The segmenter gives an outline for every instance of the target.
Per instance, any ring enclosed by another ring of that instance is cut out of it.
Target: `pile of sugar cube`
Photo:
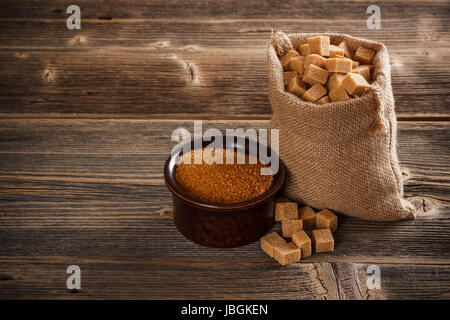
[[[338,218],[334,213],[327,209],[322,210],[317,213],[309,206],[298,208],[298,204],[285,198],[281,198],[276,201],[275,208],[275,220],[282,222],[282,238],[277,232],[273,232],[261,238],[261,246],[262,250],[279,262],[282,266],[300,261],[301,258],[305,258],[312,255],[312,247],[316,253],[334,251],[334,239],[332,233],[336,231],[338,226]],[[291,238],[293,242],[288,242],[283,238]]]
[[[299,45],[297,50],[290,50],[279,59],[284,69],[284,80],[287,91],[300,97],[304,100],[320,104],[348,100],[348,99],[361,96],[370,85],[374,68],[371,63],[376,51],[360,46],[353,52],[344,40],[338,45],[331,45],[329,36],[316,36],[307,38],[307,43]]]

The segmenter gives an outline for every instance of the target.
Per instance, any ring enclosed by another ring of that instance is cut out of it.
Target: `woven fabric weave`
[[[383,221],[391,221],[415,217],[416,208],[403,198],[403,186],[401,172],[396,150],[397,126],[391,82],[391,72],[388,52],[383,44],[346,35],[329,33],[331,43],[336,45],[345,40],[351,49],[355,50],[360,45],[378,52],[372,62],[375,66],[371,88],[359,98],[319,105],[305,101],[285,90],[282,67],[278,57],[289,48],[283,35],[283,48],[278,48],[277,33],[268,48],[268,65],[269,93],[273,114],[271,121],[271,129],[280,129],[279,154],[288,171],[285,188],[285,195],[292,199],[319,209],[328,208],[339,213],[368,220]],[[300,34],[287,34],[293,48],[305,43],[307,38],[318,34]]]

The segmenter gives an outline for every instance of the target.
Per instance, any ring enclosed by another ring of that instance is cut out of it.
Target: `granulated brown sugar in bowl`
[[[249,155],[245,154],[245,164],[237,164],[238,151],[223,149],[223,164],[212,163],[209,161],[198,164],[194,164],[194,151],[189,152],[182,157],[176,167],[175,178],[181,189],[195,199],[211,203],[222,204],[242,202],[256,197],[262,194],[269,189],[273,180],[273,175],[261,175],[261,168],[269,166],[262,164],[257,158],[254,164],[250,163],[250,159]],[[226,164],[226,158],[227,152],[234,152],[234,164]],[[208,154],[213,158],[215,154],[214,149],[209,151],[204,155]],[[190,163],[186,163],[185,158],[191,157]],[[203,153],[207,148],[202,148]]]

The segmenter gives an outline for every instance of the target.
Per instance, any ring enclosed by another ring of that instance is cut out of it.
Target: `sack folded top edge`
[[[278,75],[269,76],[269,82],[275,81],[274,83],[277,93],[281,99],[305,108],[314,108],[318,110],[322,108],[339,107],[350,104],[363,104],[369,100],[376,99],[378,103],[376,112],[378,116],[374,121],[372,133],[378,133],[383,132],[385,128],[385,120],[383,116],[383,104],[379,102],[383,99],[384,92],[388,92],[391,90],[390,75],[391,71],[389,57],[386,46],[382,43],[367,39],[356,37],[346,34],[325,32],[323,33],[291,33],[277,32],[272,36],[271,41],[268,47],[269,73],[275,68]],[[321,105],[306,101],[286,91],[282,75],[283,69],[278,57],[280,52],[284,50],[295,49],[301,44],[306,43],[306,38],[319,35],[329,36],[331,43],[338,44],[338,41],[350,41],[351,49],[356,49],[354,43],[377,51],[372,62],[375,66],[374,74],[375,80],[371,83],[368,91],[360,97],[345,101],[333,102]],[[282,49],[277,50],[276,46],[280,46]],[[289,41],[288,45],[285,43]]]

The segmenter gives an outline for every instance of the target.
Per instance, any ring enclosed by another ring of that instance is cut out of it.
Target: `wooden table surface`
[[[82,10],[81,30],[67,30],[66,23],[68,1],[24,1],[2,0],[0,7],[0,298],[133,298],[156,299],[201,298],[256,299],[361,299],[450,298],[450,110],[449,106],[450,50],[450,1],[380,1],[382,30],[367,30],[366,1],[263,1],[259,0],[165,1],[76,1]],[[337,31],[380,41],[386,44],[391,55],[393,87],[399,123],[398,151],[402,166],[406,194],[423,207],[417,220],[394,223],[377,223],[343,217],[336,238],[336,252],[317,255],[287,267],[281,267],[261,251],[258,243],[235,249],[221,250],[202,247],[185,240],[177,231],[171,218],[171,195],[164,185],[162,167],[173,145],[169,136],[177,126],[192,130],[193,119],[203,119],[205,127],[228,128],[267,128],[271,112],[267,94],[266,49],[272,30],[314,32]],[[66,267],[72,264],[80,265],[83,287],[78,293],[66,289]],[[369,264],[378,264],[381,270],[381,289],[367,289],[366,270]]]

